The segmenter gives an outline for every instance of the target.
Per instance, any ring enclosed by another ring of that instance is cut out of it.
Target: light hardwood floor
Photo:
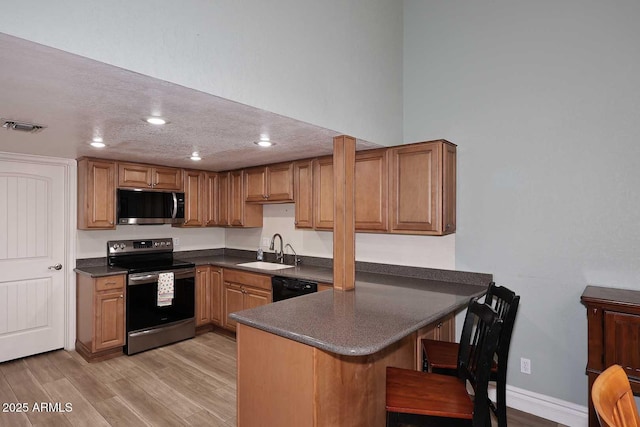
[[[190,426],[231,427],[236,425],[236,347],[234,339],[214,333],[206,333],[193,339],[128,357],[124,356],[101,362],[89,364],[76,353],[60,350],[0,364],[0,402],[6,410],[15,411],[15,406],[9,407],[12,403],[26,403],[28,412],[0,412],[0,426],[56,426]],[[527,427],[554,427],[558,424],[515,411],[509,411],[509,425]],[[65,412],[65,404],[71,404],[71,411]]]

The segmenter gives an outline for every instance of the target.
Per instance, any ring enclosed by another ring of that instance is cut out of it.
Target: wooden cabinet
[[[184,209],[185,219],[183,224],[179,224],[180,227],[201,227],[206,223],[204,218],[206,201],[205,196],[205,171],[185,170],[184,175],[185,208]]]
[[[197,328],[211,323],[211,298],[212,294],[210,268],[209,266],[200,266],[196,268],[195,295],[195,322]]]
[[[355,204],[354,208],[355,216],[355,231],[373,231],[383,232],[388,230],[388,178],[387,149],[376,149],[356,153],[355,170]],[[333,230],[333,224],[334,207],[333,200],[334,195],[333,176],[333,157],[326,157],[314,160],[313,175],[313,185],[315,209],[313,210],[314,216],[314,228],[321,230]]]
[[[388,207],[388,179],[387,148],[378,150],[372,150],[356,153],[355,164],[355,230],[360,231],[386,231],[388,227],[387,215]]]
[[[234,320],[228,317],[231,313],[268,304],[272,301],[271,282],[271,276],[246,272],[232,269],[224,269],[222,275],[224,283],[223,314],[223,326],[235,332],[237,324]]]
[[[313,197],[313,169],[311,160],[308,160],[295,162],[293,167],[294,179],[295,220],[294,224],[296,228],[313,228],[313,208],[314,204]]]
[[[77,213],[77,229],[115,229],[116,205],[116,162],[83,158],[78,160],[78,190]]]
[[[314,228],[320,230],[333,230],[334,208],[334,195],[333,172],[333,157],[324,157],[313,160],[313,197],[314,203],[313,218]]]
[[[456,146],[446,141],[440,140],[397,147],[390,150],[390,191],[391,233],[441,235],[455,232],[455,202],[456,194],[455,183]]]
[[[118,163],[118,187],[127,188],[147,188],[159,190],[165,190],[182,191],[183,187],[183,178],[182,169],[131,163]]]
[[[587,286],[582,294],[581,299],[587,310],[588,342],[588,353],[586,371],[588,378],[588,389],[589,427],[595,427],[599,425],[592,401],[591,394],[593,383],[599,374],[611,365],[616,364],[620,365],[627,372],[634,395],[640,395],[640,354],[638,350],[640,346],[640,291],[600,287]]]
[[[224,226],[228,225],[228,217],[226,213],[227,207],[227,203],[226,198],[228,194],[227,188],[228,180],[223,177],[228,177],[228,173],[205,172],[204,204],[205,218],[205,226]],[[224,188],[222,188],[221,182],[224,178]]]
[[[77,274],[76,286],[77,312],[76,329],[76,350],[88,361],[101,360],[121,354],[125,341],[125,275],[119,275],[95,278],[82,274]]]
[[[245,200],[244,191],[244,170],[229,171],[229,199],[228,209],[230,226],[245,227],[262,227],[263,210],[262,205],[254,204],[247,204]]]
[[[416,370],[422,370],[422,350],[421,339],[428,339],[453,342],[455,339],[455,317],[454,313],[452,313],[422,328],[416,332]]]
[[[293,167],[293,163],[283,163],[246,169],[244,174],[245,192],[245,202],[274,203],[292,202],[294,200]]]
[[[209,269],[211,288],[211,323],[218,326],[222,326],[222,300],[223,296],[222,289],[222,268],[211,266]]]
[[[207,265],[197,267],[196,272],[196,285],[195,308],[196,326],[199,330],[208,325],[222,325],[222,293],[221,268]]]

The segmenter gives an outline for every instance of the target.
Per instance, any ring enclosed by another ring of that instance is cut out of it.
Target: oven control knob
[[[160,245],[159,244],[158,242],[154,242],[154,246],[156,247]]]
[[[126,245],[124,243],[120,243],[120,249],[124,250]]]
[[[117,243],[113,245],[112,248],[114,251],[118,249],[119,245]]]

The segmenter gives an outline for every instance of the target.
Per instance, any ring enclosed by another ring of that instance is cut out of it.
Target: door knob
[[[56,264],[48,267],[48,269],[52,270],[50,269],[56,270],[60,270],[62,269],[62,265],[59,263]]]

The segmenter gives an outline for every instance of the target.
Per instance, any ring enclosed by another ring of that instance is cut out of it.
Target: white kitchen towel
[[[174,273],[171,272],[167,273],[159,273],[158,281],[157,302],[157,306],[159,307],[172,305],[172,301],[174,297]]]

